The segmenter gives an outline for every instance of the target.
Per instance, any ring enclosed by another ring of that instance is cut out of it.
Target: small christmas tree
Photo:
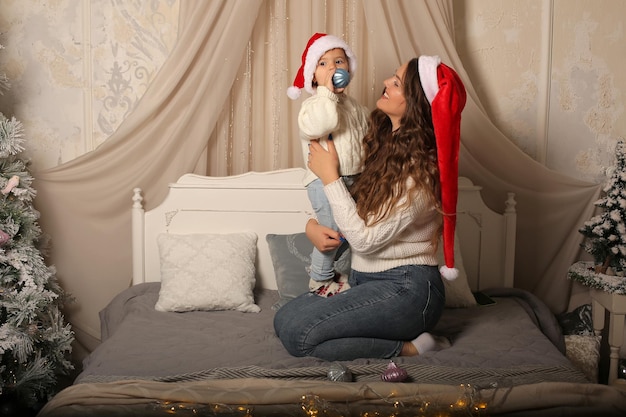
[[[596,272],[606,273],[609,267],[616,271],[626,271],[626,158],[624,141],[619,139],[616,146],[616,162],[604,190],[605,195],[593,204],[604,211],[593,217],[579,230],[587,239],[583,244],[585,251],[592,255],[597,266]]]
[[[65,323],[61,309],[66,298],[56,279],[54,268],[46,265],[42,253],[42,234],[38,223],[39,213],[32,207],[36,192],[31,186],[33,179],[28,170],[28,162],[18,156],[24,150],[23,125],[13,117],[9,119],[0,112],[0,415],[27,415],[56,393],[58,377],[69,373],[73,366],[69,359],[74,336],[69,325]],[[0,78],[0,87],[8,87],[7,78],[3,74]]]

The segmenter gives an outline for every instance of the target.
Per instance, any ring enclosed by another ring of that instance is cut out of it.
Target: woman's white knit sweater
[[[324,186],[325,193],[331,205],[335,220],[342,233],[350,245],[352,256],[351,267],[355,270],[363,272],[378,272],[405,265],[413,264],[437,266],[438,262],[435,254],[436,246],[434,237],[438,230],[441,221],[439,212],[419,194],[413,199],[410,205],[399,210],[381,222],[371,226],[366,226],[363,220],[357,213],[355,202],[348,191],[343,181],[338,180]],[[399,201],[399,205],[403,205],[404,201]]]
[[[324,86],[318,86],[315,94],[308,98],[302,103],[298,118],[298,122],[305,164],[308,157],[308,147],[310,140],[319,139],[323,147],[327,148],[326,141],[331,132],[333,140],[338,155],[340,168],[340,175],[347,176],[358,174],[362,155],[362,140],[367,130],[369,114],[367,108],[357,103],[355,99],[343,93],[337,95]],[[317,177],[308,168],[303,182],[306,186]]]

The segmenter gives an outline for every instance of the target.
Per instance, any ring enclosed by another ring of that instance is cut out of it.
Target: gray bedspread
[[[273,331],[273,311],[270,306],[279,299],[276,291],[262,290],[255,295],[262,312],[254,313],[227,311],[168,313],[154,310],[160,283],[148,283],[134,286],[119,294],[101,313],[103,343],[84,361],[84,368],[75,383],[100,382],[135,379],[159,381],[180,381],[243,378],[249,377],[287,379],[327,379],[330,363],[316,358],[296,358],[287,353]],[[394,362],[408,371],[411,381],[438,384],[472,384],[480,386],[511,386],[546,381],[587,382],[584,375],[563,355],[563,338],[555,318],[541,302],[522,290],[498,289],[489,292],[498,301],[494,305],[459,309],[446,309],[435,331],[451,340],[450,348],[409,358],[394,358]],[[342,363],[351,373],[355,381],[379,380],[390,360],[361,359]]]

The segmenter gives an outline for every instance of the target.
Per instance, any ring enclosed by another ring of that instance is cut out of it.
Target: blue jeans
[[[275,332],[289,353],[294,356],[312,356],[331,361],[361,358],[390,358],[399,355],[404,342],[412,340],[425,331],[431,330],[440,318],[445,302],[445,292],[441,276],[436,266],[408,265],[377,273],[364,273],[352,270],[349,280],[350,289],[327,298],[310,293],[306,293],[290,301],[277,311],[274,320]]]
[[[307,185],[307,193],[313,209],[316,215],[318,223],[338,231],[338,227],[333,217],[332,210],[325,194],[321,180],[317,179]],[[334,278],[335,274],[334,265],[337,250],[321,252],[314,247],[311,256],[311,261],[309,274],[312,279],[316,281],[323,281]],[[342,180],[350,187],[354,181],[354,176],[343,176]]]

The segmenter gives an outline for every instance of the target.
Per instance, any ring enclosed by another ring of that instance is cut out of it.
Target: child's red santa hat
[[[418,67],[421,85],[431,106],[432,119],[437,147],[438,164],[440,173],[442,211],[444,212],[443,223],[443,242],[444,264],[440,270],[443,277],[449,280],[457,279],[458,270],[454,265],[454,244],[456,220],[456,210],[458,195],[458,163],[459,155],[461,114],[466,102],[466,92],[463,84],[458,75],[454,70],[442,63],[438,56],[420,56],[418,60]]]
[[[326,52],[333,49],[340,48],[344,50],[349,62],[349,72],[353,75],[356,70],[356,58],[350,47],[341,39],[335,36],[322,33],[315,33],[309,40],[305,49],[302,55],[302,63],[295,78],[292,86],[288,87],[287,94],[290,99],[294,100],[300,97],[302,87],[311,94],[316,94],[312,84],[316,67],[319,60]]]

